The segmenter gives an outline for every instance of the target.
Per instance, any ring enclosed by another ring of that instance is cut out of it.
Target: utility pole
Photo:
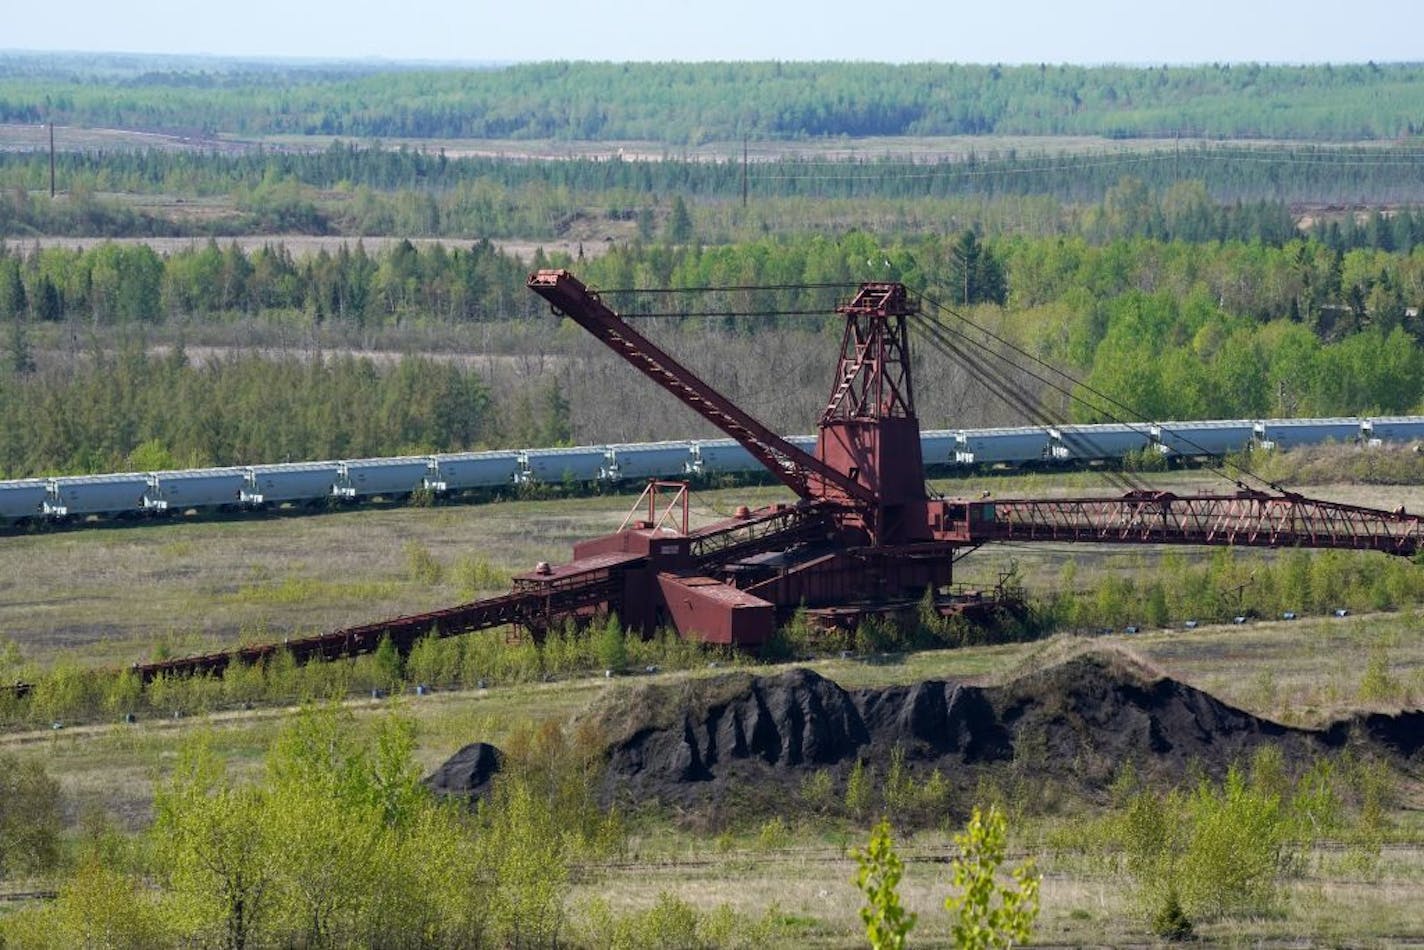
[[[742,189],[742,203],[744,210],[747,208],[748,202],[748,138],[744,133],[743,150],[742,177],[741,183]]]
[[[50,198],[54,199],[56,192],[55,157],[54,122],[50,121],[48,129],[49,139],[49,158]]]
[[[970,272],[972,264],[970,255],[966,253],[962,238],[960,243],[953,247],[951,253],[956,263],[960,265],[962,272],[962,302],[965,307],[969,306],[971,276]]]

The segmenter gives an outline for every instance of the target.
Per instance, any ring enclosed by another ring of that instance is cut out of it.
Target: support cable
[[[1003,400],[1011,407],[1021,412],[1032,422],[1045,428],[1055,428],[1061,424],[1025,393],[1019,383],[1004,370],[987,361],[976,359],[952,338],[956,336],[985,354],[1006,364],[1009,369],[1018,370],[1048,387],[1063,392],[1062,388],[1032,370],[1024,368],[999,352],[950,327],[921,316],[916,327],[932,346],[953,359],[982,382],[986,388]],[[1103,470],[1102,475],[1108,482],[1125,491],[1141,490],[1144,486],[1126,473]],[[1089,445],[1093,444],[1092,438],[1084,438]]]
[[[1073,401],[1105,416],[1114,422],[1131,427],[1140,427],[1143,414],[1120,400],[1089,385],[986,328],[975,323],[953,309],[921,293],[920,298],[941,313],[953,317],[1004,347],[1040,366],[1046,370],[1130,417],[1130,421],[1089,401],[1072,388],[1051,383],[1036,374],[1031,374]],[[1176,430],[1166,430],[1182,443],[1198,450],[1204,457],[1222,458],[1222,466],[1207,466],[1209,470],[1244,489],[1240,479],[1231,476],[1224,469],[1228,467],[1278,492],[1286,492],[1283,487],[1259,475],[1243,465],[1213,453]],[[1003,360],[1009,359],[948,324],[934,322],[925,317],[930,324],[941,327]]]

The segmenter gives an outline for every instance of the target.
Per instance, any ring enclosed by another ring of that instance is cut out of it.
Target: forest
[[[1409,250],[1424,228],[1408,208],[1424,202],[1418,147],[1337,147],[1197,146],[1129,153],[1052,154],[993,149],[930,162],[901,158],[832,162],[789,158],[748,164],[730,161],[560,159],[512,161],[336,142],[319,151],[230,154],[151,151],[68,151],[58,154],[56,174],[66,194],[49,198],[47,156],[31,152],[0,152],[0,237],[153,235],[340,234],[548,239],[599,233],[619,239],[661,236],[680,204],[686,210],[686,227],[669,230],[672,239],[724,243],[789,231],[852,226],[904,232],[944,231],[946,220],[973,221],[991,229],[1043,234],[1087,232],[1097,238],[1140,235],[1195,241],[1237,239],[1279,243],[1293,237],[1301,211],[1334,210],[1321,225],[1347,229],[1328,238],[1334,246],[1381,246]],[[1343,208],[1390,209],[1395,213],[1364,236]],[[1117,217],[1091,212],[1108,203]]]
[[[211,241],[164,257],[143,244],[103,244],[89,250],[12,248],[0,255],[0,320],[7,326],[0,392],[12,420],[0,436],[0,471],[9,476],[173,465],[240,464],[324,457],[708,436],[699,419],[627,382],[619,364],[571,328],[561,331],[521,283],[531,264],[482,242],[466,247],[400,243],[370,254],[361,245],[297,258],[278,243],[247,252]],[[883,242],[861,231],[837,237],[784,237],[722,247],[635,242],[582,261],[537,256],[531,266],[569,265],[620,309],[785,432],[808,428],[823,392],[835,296],[863,278],[901,279],[924,295],[929,313],[964,339],[1002,350],[988,332],[1083,380],[1083,402],[1071,402],[1026,374],[1019,384],[1059,421],[1110,421],[1124,415],[1093,391],[1135,409],[1136,420],[1411,413],[1424,397],[1424,251],[1336,250],[1316,239],[1198,244],[1139,237],[1096,244],[1084,238],[979,237],[968,232]],[[1020,412],[993,399],[961,365],[922,345],[922,415],[928,427],[1029,423]],[[286,353],[242,352],[240,341],[258,338],[305,342]],[[361,339],[393,340],[399,360],[377,360],[351,346]],[[711,293],[645,295],[622,291],[728,287]],[[190,357],[183,344],[192,337],[218,345]],[[488,355],[482,363],[442,358],[450,350]],[[437,341],[424,357],[413,346],[423,337]]]
[[[283,134],[384,138],[487,138],[589,140],[645,140],[673,144],[834,136],[1006,135],[1187,136],[1338,141],[1400,139],[1420,134],[1417,105],[1424,68],[1403,64],[1280,66],[1229,64],[1159,67],[791,62],[719,63],[546,62],[492,68],[372,70],[368,67],[233,64],[151,61],[100,64],[11,53],[0,61],[0,122],[40,122],[249,136]]]

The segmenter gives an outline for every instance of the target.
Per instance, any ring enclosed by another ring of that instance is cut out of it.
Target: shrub
[[[27,909],[0,920],[0,940],[19,946],[41,950],[45,948],[102,947],[117,950],[146,950],[153,947],[173,945],[177,942],[154,895],[138,878],[94,860],[85,860],[71,878],[60,887],[58,897],[52,903]]]
[[[1279,796],[1249,787],[1236,769],[1231,769],[1219,790],[1203,782],[1188,801],[1187,816],[1193,834],[1178,866],[1183,902],[1202,918],[1270,909],[1276,898],[1276,876],[1287,865],[1288,826]]]
[[[1170,941],[1180,941],[1190,939],[1194,933],[1193,925],[1186,916],[1174,888],[1169,888],[1163,904],[1152,917],[1149,926],[1150,931],[1155,935]]]
[[[407,541],[403,547],[408,573],[413,581],[432,586],[440,583],[444,576],[444,567],[425,546],[416,541]]]
[[[942,815],[948,809],[951,790],[949,784],[940,770],[936,767],[931,774],[928,780],[914,788],[916,806],[921,815],[930,816]]]
[[[872,770],[865,765],[864,761],[858,759],[848,776],[844,795],[845,805],[848,812],[855,816],[862,816],[870,806],[872,786]]]
[[[596,636],[596,649],[599,662],[607,669],[620,670],[628,664],[628,647],[620,621],[616,615],[611,615]]]
[[[776,816],[763,823],[758,833],[757,845],[760,850],[776,850],[786,847],[790,840],[790,831],[782,817]]]
[[[854,854],[859,866],[854,882],[865,896],[865,903],[859,911],[871,947],[875,950],[898,950],[906,945],[907,934],[916,925],[916,915],[907,911],[901,906],[897,889],[903,874],[903,864],[894,849],[888,821],[883,819],[873,828],[869,843],[864,850],[857,850]]]
[[[898,816],[906,814],[913,809],[916,797],[916,788],[913,778],[905,764],[905,752],[903,746],[898,743],[892,748],[889,766],[882,787],[882,797],[886,807],[890,813]]]
[[[1168,914],[1175,902],[1189,918],[1198,919],[1269,910],[1277,898],[1277,876],[1295,865],[1296,828],[1277,790],[1268,757],[1261,759],[1260,783],[1248,783],[1238,769],[1232,767],[1220,787],[1205,778],[1190,792],[1172,791],[1164,795],[1146,789],[1135,794],[1117,821],[1117,834],[1125,852],[1128,870],[1138,883],[1137,902],[1149,923]]]
[[[483,557],[466,555],[457,561],[453,571],[453,579],[462,592],[471,597],[479,593],[508,588],[510,581],[510,574],[495,568]]]
[[[396,689],[402,681],[404,673],[404,661],[389,635],[383,636],[373,657],[373,671],[377,685],[384,689]]]
[[[802,801],[806,808],[813,812],[824,814],[830,810],[834,801],[834,778],[828,769],[819,769],[803,778],[800,791]]]
[[[1383,643],[1376,643],[1369,651],[1366,667],[1358,687],[1357,698],[1363,703],[1383,703],[1407,700],[1408,696],[1403,684],[1390,673],[1388,653]]]
[[[987,948],[1010,947],[1028,940],[1039,911],[1039,876],[1030,860],[1012,871],[1012,884],[1000,884],[996,877],[1005,856],[1006,840],[1006,822],[1002,812],[992,805],[986,813],[975,807],[964,831],[954,837],[960,853],[953,859],[952,883],[957,892],[946,898],[944,907],[952,916],[951,933],[958,948]]]
[[[661,892],[652,908],[617,916],[604,899],[596,899],[585,905],[579,921],[576,945],[608,948],[608,950],[661,950],[674,947],[680,950],[701,950],[705,948],[740,947],[752,948],[775,945],[784,928],[779,927],[774,906],[759,920],[739,919],[730,907],[723,905],[709,912],[704,912],[666,892]]]
[[[21,760],[9,753],[0,753],[0,879],[17,874],[45,874],[58,864],[61,824],[61,798],[59,785],[38,762],[30,759]]]

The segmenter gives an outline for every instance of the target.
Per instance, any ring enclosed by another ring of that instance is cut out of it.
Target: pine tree
[[[667,224],[665,234],[670,243],[685,243],[691,240],[693,233],[693,223],[687,205],[680,195],[675,197]]]
[[[35,370],[35,365],[28,337],[27,319],[17,314],[10,322],[10,332],[7,342],[7,362],[14,375],[23,375]]]

